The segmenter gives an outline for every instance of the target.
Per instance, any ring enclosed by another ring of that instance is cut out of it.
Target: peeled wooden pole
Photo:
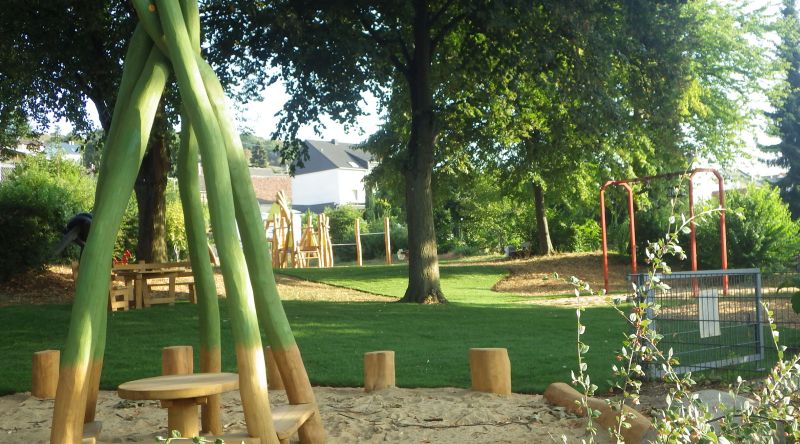
[[[391,239],[390,222],[388,217],[384,217],[384,234],[385,252],[386,262],[388,265],[392,265],[391,248]]]
[[[362,250],[360,230],[360,218],[355,218],[354,228],[355,238],[356,256],[357,266],[363,266],[362,255]]]
[[[390,388],[395,386],[395,355],[394,351],[377,351],[364,353],[364,390],[368,392]]]
[[[234,209],[230,198],[231,190],[227,159],[221,149],[224,145],[218,123],[214,116],[180,9],[177,3],[167,0],[156,0],[157,16],[161,24],[181,95],[199,143],[209,196],[209,206],[211,221],[221,258],[221,265],[232,318],[232,326],[235,343],[240,382],[240,390],[248,433],[252,436],[260,438],[263,443],[277,444],[278,440],[271,418],[267,387],[265,364],[253,299],[233,217]]]
[[[191,260],[199,311],[200,351],[200,371],[206,373],[221,373],[221,356],[220,317],[214,273],[206,249],[207,244],[206,227],[199,193],[198,162],[198,149],[194,134],[186,116],[184,120],[178,162],[179,191],[183,208],[189,254]],[[202,430],[218,436],[223,432],[220,414],[221,395],[211,395],[202,407]]]
[[[198,169],[198,148],[197,141],[188,116],[185,112],[182,121],[181,147],[178,158],[179,189],[183,208],[187,239],[194,278],[199,312],[200,336],[200,371],[206,373],[216,373],[221,372],[220,316],[213,268],[206,250],[208,244],[204,215],[200,199]],[[209,432],[213,435],[221,435],[223,431],[220,413],[221,395],[211,395],[202,407],[202,431]],[[180,0],[181,9],[193,50],[200,53],[200,32],[199,13],[196,0]]]
[[[238,134],[230,123],[234,120],[228,115],[223,89],[210,66],[198,59],[203,75],[223,136],[228,157],[238,226],[252,282],[259,321],[264,329],[275,358],[291,404],[316,404],[315,396],[279,296],[277,291],[265,234],[261,227],[261,218],[247,164]],[[324,443],[325,435],[321,417],[317,408],[314,415],[302,425],[298,432],[302,443]]]
[[[169,70],[161,53],[153,50],[144,32],[137,28],[126,55],[125,66],[113,118],[99,175],[95,201],[93,224],[82,257],[67,341],[64,349],[51,431],[51,443],[73,443],[81,439],[91,376],[93,366],[102,365],[104,329],[113,244],[127,203],[127,196],[131,195],[138,168],[147,146],[150,128],[167,79]]]
[[[580,402],[585,396],[566,383],[558,382],[550,384],[542,395],[551,404],[565,408],[572,413],[585,417],[587,413]],[[622,435],[625,443],[632,443],[651,442],[647,437],[648,433],[653,433],[653,427],[651,421],[640,412],[626,405],[624,409],[626,416],[625,420],[629,426],[622,429]],[[619,410],[613,407],[603,399],[588,397],[585,403],[593,410],[599,412],[599,416],[593,419],[598,424],[607,428],[614,428],[619,422]]]
[[[506,395],[511,394],[511,366],[506,348],[473,348],[469,350],[469,358],[472,390]]]
[[[268,377],[269,388],[272,390],[285,390],[285,386],[281,377],[279,369],[275,360],[274,354],[270,346],[266,346],[265,349],[265,357],[267,361]]]
[[[44,399],[51,399],[55,397],[57,388],[59,370],[60,350],[44,350],[33,353],[32,362],[31,395],[37,398]]]

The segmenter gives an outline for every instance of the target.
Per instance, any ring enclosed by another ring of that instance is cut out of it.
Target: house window
[[[357,163],[352,161],[348,161],[348,163],[351,167],[355,168],[359,168],[359,165]]]
[[[358,190],[353,190],[353,196],[354,202],[359,202],[358,195]]]

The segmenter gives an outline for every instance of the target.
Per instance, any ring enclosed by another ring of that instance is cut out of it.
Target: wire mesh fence
[[[800,317],[792,310],[791,295],[796,291],[798,274],[770,274],[762,276],[758,269],[720,270],[692,272],[677,272],[657,277],[670,287],[666,290],[650,290],[644,296],[652,303],[661,307],[657,314],[651,310],[648,315],[652,320],[651,326],[663,337],[659,347],[664,351],[671,349],[680,363],[675,369],[678,373],[712,371],[724,377],[756,375],[767,371],[775,361],[776,355],[770,335],[768,319],[761,303],[765,301],[773,313],[783,344],[795,351],[800,343]],[[644,274],[630,276],[640,288],[646,287],[648,276]],[[661,377],[661,366],[651,366],[647,373],[652,377]]]

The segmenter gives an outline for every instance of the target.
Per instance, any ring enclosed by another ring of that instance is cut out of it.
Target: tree
[[[0,53],[0,78],[4,86],[0,89],[0,103],[4,103],[0,121],[15,113],[44,126],[56,119],[65,118],[73,124],[77,132],[87,134],[92,128],[85,108],[88,100],[96,107],[102,130],[107,133],[111,123],[111,119],[126,41],[132,32],[135,19],[133,12],[127,2],[111,2],[98,0],[78,3],[61,1],[30,3],[16,0],[6,6],[14,14],[4,14],[0,19],[0,25],[5,31],[0,45],[9,49]],[[165,200],[168,166],[168,144],[172,131],[166,120],[167,115],[162,111],[138,176],[136,190],[139,213],[139,238],[136,255],[140,259],[166,261]]]
[[[773,104],[776,110],[768,115],[774,120],[773,134],[780,137],[780,143],[763,148],[767,151],[779,153],[779,157],[775,160],[776,164],[788,169],[786,175],[778,182],[782,199],[789,205],[793,219],[800,217],[800,21],[794,0],[784,0],[783,19],[780,28],[781,43],[779,47],[779,54],[786,65],[786,72],[785,83],[781,85],[784,89],[773,100]]]
[[[277,144],[275,141],[267,140],[250,133],[243,133],[241,136],[243,145],[250,153],[250,157],[249,161],[251,166],[256,167],[268,167],[276,161],[277,153]]]
[[[471,183],[469,177],[480,174],[499,178],[506,192],[521,201],[534,201],[539,253],[546,254],[553,250],[548,228],[546,200],[571,209],[568,214],[577,214],[581,205],[594,207],[598,185],[610,178],[653,174],[687,168],[699,155],[725,162],[742,144],[739,130],[752,114],[743,104],[766,66],[750,39],[760,32],[758,12],[749,15],[715,2],[630,2],[615,8],[612,2],[580,2],[581,9],[552,7],[521,34],[532,36],[525,49],[512,54],[523,59],[515,63],[498,63],[505,71],[505,79],[483,79],[481,90],[451,79],[440,93],[459,105],[444,109],[439,119],[445,123],[437,142],[438,163],[434,171],[435,183]],[[388,106],[384,127],[367,144],[386,163],[373,172],[372,182],[391,182],[397,163],[385,164],[399,155],[408,116],[400,106]],[[456,175],[457,179],[442,181],[442,175]],[[441,192],[457,195],[452,187]],[[464,99],[469,94],[486,97]]]
[[[402,103],[409,120],[408,138],[404,141],[399,160],[404,183],[405,207],[409,233],[409,279],[403,302],[446,302],[440,286],[433,212],[432,173],[437,158],[435,144],[441,130],[440,112],[451,98],[438,96],[438,92],[454,77],[472,78],[471,88],[481,88],[477,79],[503,76],[497,65],[484,63],[487,50],[498,52],[503,45],[513,52],[513,41],[521,36],[513,27],[538,11],[514,2],[503,4],[492,1],[455,1],[365,2],[337,1],[320,4],[301,0],[285,0],[262,5],[241,2],[241,8],[229,7],[240,2],[219,2],[210,16],[224,23],[236,23],[235,31],[210,36],[215,45],[231,48],[256,60],[267,60],[277,68],[291,93],[276,135],[291,141],[301,124],[315,120],[323,112],[338,120],[351,123],[360,112],[358,106],[362,93],[369,92],[388,105],[394,90],[401,90]],[[303,157],[302,148],[296,143],[284,143],[281,150],[285,158]]]
[[[126,44],[136,24],[136,17],[128,2],[112,2],[107,0],[30,2],[10,0],[4,5],[8,13],[0,15],[0,26],[4,31],[0,36],[0,133],[4,139],[25,135],[24,122],[31,120],[42,127],[63,118],[71,122],[78,133],[89,137],[92,127],[85,107],[89,101],[96,107],[102,129],[106,133],[110,127]],[[166,228],[165,223],[167,176],[170,169],[170,152],[176,143],[173,125],[177,122],[176,91],[171,87],[163,100],[137,180],[135,190],[139,211],[139,235],[137,259],[166,261]],[[233,80],[230,72],[235,61],[225,57],[217,57],[218,67],[227,74],[222,77],[224,84]],[[249,97],[254,91],[247,88],[246,76],[240,97]]]
[[[2,108],[2,104],[0,104],[0,160],[16,155],[16,149],[21,139],[36,135],[24,115],[15,111],[4,112]]]

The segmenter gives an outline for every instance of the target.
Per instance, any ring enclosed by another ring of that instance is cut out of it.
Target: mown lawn
[[[575,309],[510,303],[525,297],[494,293],[489,290],[505,273],[505,268],[492,266],[442,267],[444,291],[452,303],[438,306],[374,302],[285,301],[284,305],[313,384],[336,386],[361,386],[363,381],[363,352],[387,349],[396,351],[397,384],[402,387],[469,386],[468,349],[472,347],[507,347],[512,364],[512,385],[515,392],[541,392],[551,381],[568,381],[570,370],[575,367]],[[163,346],[187,344],[198,347],[197,307],[188,303],[110,314],[104,373],[101,385],[105,389],[113,389],[123,381],[159,374],[161,350]],[[0,394],[30,390],[31,355],[34,351],[61,347],[66,336],[71,307],[62,305],[0,307],[0,324],[3,330],[0,354]],[[287,270],[283,273],[397,297],[401,296],[406,284],[404,266]],[[587,326],[588,361],[593,380],[603,387],[610,374],[611,359],[622,337],[623,322],[610,308],[591,308],[582,316]],[[230,330],[226,319],[223,323],[224,368],[235,372]],[[220,301],[225,319],[225,300]]]

